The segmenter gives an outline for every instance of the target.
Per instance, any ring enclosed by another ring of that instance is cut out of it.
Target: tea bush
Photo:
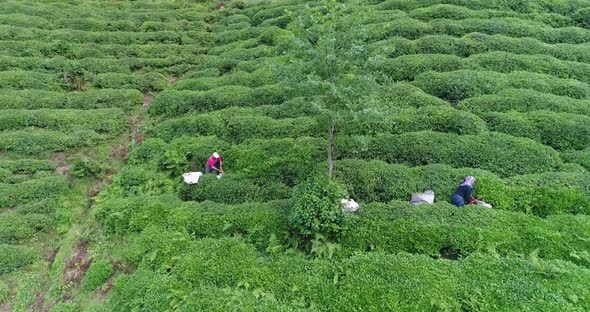
[[[33,248],[22,246],[17,246],[4,244],[0,244],[0,274],[8,273],[27,265],[31,264],[39,258],[39,254]],[[4,300],[0,300],[1,303]]]
[[[113,273],[113,269],[111,264],[108,260],[100,259],[96,261],[93,261],[87,272],[85,273],[83,283],[82,289],[88,291],[93,290],[100,286],[104,284],[107,280]]]
[[[391,163],[404,163],[414,165],[422,165],[438,163],[448,164],[457,167],[467,167],[484,169],[506,176],[529,173],[535,173],[554,170],[561,166],[562,162],[555,150],[531,140],[498,133],[485,133],[477,135],[460,135],[425,131],[419,132],[405,133],[397,136],[383,135],[368,140],[364,138],[337,138],[335,147],[337,158],[351,158],[358,157],[368,159],[381,159]],[[533,157],[536,162],[529,162]]]
[[[22,71],[4,71],[0,72],[0,89],[11,89],[15,90],[30,89],[53,91],[58,91],[63,89],[63,88],[58,76],[54,74],[49,74],[36,72]]]
[[[506,112],[510,111],[527,112],[538,110],[547,110],[562,113],[580,114],[590,116],[590,101],[570,98],[565,96],[559,96],[526,89],[513,89],[511,88],[500,91],[496,94],[482,95],[464,100],[459,103],[459,108],[469,110],[475,112]]]
[[[50,176],[31,180],[16,184],[8,184],[0,183],[0,207],[8,207],[40,200],[58,195],[63,192],[68,188],[68,183],[63,177]]]
[[[54,226],[54,219],[48,216],[40,214],[28,214],[24,215],[11,213],[3,213],[0,217],[0,244],[11,243],[17,242],[21,240],[30,238],[39,232],[43,232],[48,230]]]
[[[12,151],[29,155],[36,154],[46,151],[56,152],[79,147],[93,146],[100,142],[104,142],[107,138],[91,130],[78,130],[66,133],[48,130],[38,131],[40,130],[15,130],[17,131],[4,132],[0,133],[0,150],[7,151]]]
[[[99,74],[96,76],[95,85],[100,88],[114,88],[135,89],[143,91],[161,91],[167,86],[167,78],[159,73],[136,74],[125,74],[109,73],[107,74]]]
[[[24,90],[3,92],[0,96],[0,109],[89,109],[112,108],[120,108],[126,111],[137,109],[143,104],[143,96],[141,92],[137,90],[123,90],[105,89],[103,90],[90,90],[82,92],[75,92],[63,93],[35,90]]]
[[[158,95],[150,107],[149,112],[154,115],[173,116],[182,114],[193,111],[205,112],[235,106],[243,107],[265,105],[273,105],[280,104],[291,97],[293,92],[290,88],[278,85],[268,85],[254,89],[238,86],[226,86],[220,87],[206,91],[187,91],[165,90]]]
[[[534,111],[523,114],[521,113],[488,113],[481,115],[487,122],[490,130],[506,133],[516,136],[528,137],[547,145],[560,150],[575,149],[583,149],[590,146],[590,141],[586,140],[590,135],[590,117],[586,116],[566,113],[557,113],[546,111]]]
[[[448,101],[455,102],[479,95],[490,94],[509,88],[518,88],[531,89],[579,99],[588,99],[590,95],[590,87],[585,83],[570,79],[563,79],[541,74],[536,74],[524,72],[514,72],[507,74],[492,72],[465,70],[441,73],[429,72],[421,74],[416,77],[415,84],[427,92]]]
[[[371,250],[395,253],[403,251],[439,257],[442,249],[446,247],[458,250],[463,257],[476,252],[486,253],[491,251],[504,255],[511,253],[527,255],[537,249],[539,256],[545,259],[569,260],[588,267],[590,263],[571,254],[581,254],[589,245],[577,233],[585,233],[589,231],[587,216],[573,216],[565,215],[555,218],[541,219],[517,213],[500,211],[476,206],[458,208],[446,203],[413,207],[408,202],[392,202],[388,204],[369,204],[364,206],[356,218],[350,220],[345,233],[342,237],[341,244],[348,253],[360,250],[367,251]],[[566,230],[560,227],[560,222],[566,219],[571,221],[567,223],[573,227]],[[526,234],[532,232],[537,235],[533,236]]]
[[[54,163],[48,160],[25,159],[13,160],[5,160],[1,159],[0,162],[0,167],[8,170],[14,174],[33,174],[40,171],[52,171],[56,169]]]
[[[122,110],[118,109],[79,110],[54,110],[50,109],[32,110],[3,110],[0,119],[0,130],[15,130],[30,127],[36,127],[62,131],[82,130],[83,129],[96,131],[98,133],[108,133],[114,135],[121,133],[126,127],[127,120],[125,114]]]

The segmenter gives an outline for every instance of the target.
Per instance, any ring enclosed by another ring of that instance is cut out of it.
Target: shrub
[[[120,109],[79,110],[58,110],[42,109],[40,110],[3,110],[3,114],[0,117],[0,130],[13,130],[31,127],[45,128],[55,130],[67,131],[78,130],[92,130],[101,133],[108,133],[114,135],[121,133],[127,124],[125,113]]]
[[[578,234],[589,232],[587,221],[588,216],[579,216],[563,215],[559,218],[570,220],[572,229],[564,229],[559,226],[560,219],[542,219],[518,213],[508,212],[474,206],[459,209],[449,204],[422,205],[414,208],[408,202],[392,202],[388,204],[368,204],[363,206],[356,218],[349,219],[346,232],[342,237],[341,243],[346,254],[361,250],[372,250],[390,253],[409,252],[423,254],[435,257],[441,257],[441,251],[444,247],[459,250],[459,256],[464,257],[474,253],[498,253],[502,255],[513,253],[527,255],[537,249],[541,259],[568,260],[584,265],[590,264],[572,255],[588,248],[588,242],[584,242]],[[534,237],[526,233],[535,233]]]
[[[430,94],[434,95],[452,102],[456,102],[474,96],[495,93],[503,89],[510,88],[526,88],[544,92],[548,91],[557,95],[567,96],[579,99],[584,99],[589,97],[590,93],[590,87],[584,83],[569,79],[562,79],[540,74],[527,73],[523,72],[513,72],[508,74],[504,74],[493,72],[489,72],[465,70],[440,73],[429,72],[421,74],[416,77],[415,84]]]
[[[0,207],[9,207],[27,203],[55,196],[65,191],[68,187],[68,183],[64,178],[52,176],[50,177],[45,177],[31,180],[16,184],[6,184],[0,183]]]
[[[0,281],[0,303],[4,303],[8,298],[9,296],[9,289],[7,285],[4,282]]]
[[[33,248],[22,246],[16,246],[12,245],[0,244],[0,274],[8,273],[27,265],[32,263],[39,258],[38,254]]]
[[[89,177],[95,178],[99,177],[103,170],[100,164],[94,160],[89,158],[76,158],[72,160],[72,166],[71,171],[74,176],[78,178],[82,178]]]
[[[59,109],[63,108],[78,109],[95,109],[102,108],[117,107],[127,111],[141,107],[143,100],[143,94],[137,90],[116,90],[106,89],[104,90],[91,90],[83,92],[76,92],[62,93],[45,91],[29,90],[10,91],[4,92],[0,96],[0,108],[5,109],[39,109],[44,108]]]
[[[45,151],[53,151],[51,152],[63,151],[72,148],[76,148],[88,146],[93,146],[100,142],[104,141],[106,137],[89,130],[78,130],[68,133],[46,130],[41,131],[35,130],[19,130],[0,133],[0,150],[7,151],[13,151],[25,154],[38,154]]]
[[[48,230],[54,226],[54,222],[53,219],[45,215],[37,214],[30,214],[24,215],[12,213],[3,213],[0,217],[0,244],[12,243],[33,237],[38,232],[43,232]]]
[[[165,90],[156,97],[150,107],[149,112],[154,115],[175,116],[192,111],[198,111],[202,112],[216,110],[228,107],[237,106],[243,107],[265,105],[274,105],[279,104],[291,97],[292,90],[278,85],[269,85],[254,89],[237,86],[227,86],[199,92],[197,91],[187,91]]]
[[[142,91],[162,91],[167,85],[167,78],[161,74],[157,73],[135,74],[131,74],[106,73],[96,75],[95,85],[100,88],[111,88],[136,89]]]
[[[538,110],[548,110],[550,111],[585,115],[590,117],[590,101],[586,100],[574,99],[564,96],[559,96],[526,89],[506,89],[494,94],[477,96],[460,102],[459,108],[469,110],[475,112],[506,112],[510,111],[527,112]]]
[[[265,202],[278,199],[284,199],[289,197],[290,193],[290,188],[279,182],[271,182],[263,183],[232,176],[228,174],[224,174],[223,178],[218,180],[214,174],[202,176],[198,184],[192,185],[183,185],[180,191],[180,195],[183,200],[208,201],[230,204],[236,204],[248,202]]]
[[[12,89],[16,90],[31,89],[53,91],[59,91],[63,89],[57,75],[53,74],[48,74],[36,72],[18,71],[2,71],[0,74],[0,85],[2,89]]]
[[[561,150],[574,149],[583,149],[590,146],[590,128],[590,117],[586,116],[566,113],[557,113],[546,111],[533,111],[525,114],[515,113],[488,113],[483,116],[490,126],[490,130],[502,132],[517,136],[523,136],[531,138],[557,149]]]
[[[559,167],[562,163],[556,151],[537,142],[527,139],[496,133],[490,133],[475,135],[459,135],[424,131],[420,132],[405,133],[397,136],[383,135],[372,139],[360,138],[335,138],[336,157],[341,158],[359,157],[373,159],[381,159],[391,163],[404,163],[414,165],[423,165],[437,163],[448,164],[457,167],[479,168],[492,171],[504,176],[529,173],[535,173],[553,170]],[[529,162],[534,158],[536,162]]]
[[[346,191],[339,183],[323,178],[316,177],[294,188],[292,195],[292,207],[289,218],[291,227],[301,237],[307,240],[314,238],[318,234],[325,235],[330,238],[336,238],[342,230],[345,218],[340,205],[340,199],[347,197]]]
[[[582,165],[586,170],[590,170],[590,147],[588,147],[583,150],[577,151],[568,151],[562,152],[561,156],[564,160]]]
[[[113,268],[110,262],[103,259],[98,259],[100,260],[93,261],[87,272],[85,273],[83,283],[82,289],[86,291],[91,291],[104,284],[113,273]]]
[[[24,159],[17,160],[0,160],[0,168],[4,168],[13,174],[33,174],[37,172],[46,171],[51,171],[55,170],[55,165],[52,161],[48,160]]]

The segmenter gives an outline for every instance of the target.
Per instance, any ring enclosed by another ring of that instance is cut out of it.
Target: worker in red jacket
[[[206,165],[206,173],[214,173],[218,175],[224,173],[222,166],[222,159],[220,155],[216,152],[214,152],[211,157],[207,160]]]

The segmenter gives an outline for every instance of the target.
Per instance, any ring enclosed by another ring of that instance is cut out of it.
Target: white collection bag
[[[194,184],[198,183],[199,178],[204,174],[201,172],[190,172],[188,173],[184,173],[183,176],[184,182],[187,184]]]
[[[412,193],[410,203],[413,205],[418,205],[426,203],[431,204],[435,203],[434,202],[435,195],[433,191],[429,190],[423,193]]]
[[[345,199],[341,199],[340,203],[342,206],[342,212],[353,212],[357,211],[360,207],[360,205],[352,199],[349,200]]]

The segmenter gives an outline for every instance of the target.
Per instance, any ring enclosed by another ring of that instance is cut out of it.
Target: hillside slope
[[[557,1],[365,0],[310,2],[285,0],[216,3],[68,1],[4,1],[0,7],[0,311],[587,311],[590,305],[590,0]],[[330,121],[333,126],[333,176],[361,206],[361,211],[345,217],[338,239],[302,241],[293,228],[292,190],[314,177],[327,175]],[[467,174],[478,177],[474,192],[495,207],[470,206],[458,208],[449,203],[455,188]],[[182,173],[202,170],[214,150],[223,156],[225,173],[221,179],[206,174],[196,186],[183,184]],[[412,193],[434,189],[436,204],[413,207],[407,201]]]

